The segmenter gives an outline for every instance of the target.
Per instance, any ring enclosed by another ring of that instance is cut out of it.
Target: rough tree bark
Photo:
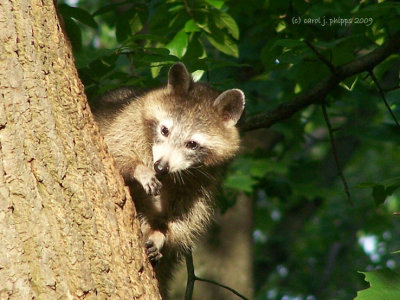
[[[141,242],[141,235],[133,203],[120,176],[116,170],[94,123],[79,79],[74,64],[70,47],[61,30],[52,0],[0,0],[0,238],[1,242],[0,261],[0,299],[94,299],[160,299],[152,269],[146,258]]]

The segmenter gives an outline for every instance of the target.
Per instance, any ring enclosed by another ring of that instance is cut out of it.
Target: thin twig
[[[373,71],[371,70],[369,70],[369,74],[372,79],[377,87],[378,90],[384,103],[391,115],[396,125],[400,127],[400,125],[395,115],[387,101],[385,94],[376,77]]]
[[[336,75],[336,70],[332,63],[325,58],[310,42],[306,40],[305,42],[307,45],[316,55],[323,63],[327,65],[327,67],[331,70],[332,74]]]
[[[196,276],[196,280],[213,284],[220,287],[224,288],[230,291],[242,299],[247,300],[249,300],[248,299],[235,290],[225,285],[224,285],[212,280],[200,278]]]
[[[248,299],[235,290],[225,285],[224,285],[212,280],[200,278],[195,275],[193,261],[192,253],[191,251],[186,254],[185,255],[187,270],[188,276],[187,280],[187,284],[185,294],[185,300],[191,300],[192,298],[195,280],[196,280],[213,284],[220,287],[224,288],[230,291],[239,297],[244,300],[248,300]]]
[[[186,12],[190,15],[191,18],[194,18],[193,12],[191,10],[187,2],[187,0],[183,0],[185,7]]]
[[[194,283],[196,279],[196,277],[194,271],[194,267],[193,262],[192,253],[191,251],[185,255],[187,270],[187,275],[188,273],[187,279],[187,283],[185,295],[185,300],[191,300],[192,298],[194,287]]]
[[[344,176],[341,168],[339,163],[337,151],[333,135],[333,132],[331,124],[327,113],[325,104],[322,104],[321,106],[325,121],[327,125],[331,144],[332,149],[335,162],[337,167],[338,173],[342,181],[345,191],[346,194],[351,204],[354,205],[349,189],[347,182]]]

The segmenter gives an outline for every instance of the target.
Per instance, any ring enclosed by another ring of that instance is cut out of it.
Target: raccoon
[[[129,187],[139,216],[147,254],[154,267],[163,299],[167,299],[167,284],[172,275],[173,268],[185,252],[190,251],[198,237],[204,233],[211,220],[213,208],[213,197],[218,183],[221,167],[235,155],[239,148],[239,132],[235,126],[243,112],[245,101],[244,93],[238,89],[231,89],[221,93],[202,83],[195,83],[183,63],[176,63],[169,69],[167,86],[146,92],[139,92],[129,88],[121,88],[108,93],[101,99],[99,108],[94,110],[94,114],[109,150],[126,183]]]

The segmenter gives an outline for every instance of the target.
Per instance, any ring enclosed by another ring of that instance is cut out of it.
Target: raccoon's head
[[[245,100],[243,92],[238,89],[233,89],[220,93],[204,84],[193,82],[185,66],[181,62],[173,65],[169,71],[167,87],[154,96],[153,112],[156,119],[153,124],[153,144],[152,148],[154,168],[157,174],[163,175],[169,173],[177,172],[194,167],[218,165],[233,157],[239,147],[239,133],[235,126],[243,111]]]

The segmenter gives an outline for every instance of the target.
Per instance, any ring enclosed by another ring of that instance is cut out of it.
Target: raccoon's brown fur
[[[94,110],[95,117],[116,164],[129,187],[138,212],[149,258],[153,262],[163,298],[167,299],[167,284],[175,264],[184,253],[192,248],[197,238],[204,233],[211,219],[213,204],[212,196],[216,188],[220,166],[235,155],[239,147],[239,135],[235,125],[244,109],[244,94],[238,89],[226,91],[222,94],[202,83],[194,83],[184,65],[179,62],[170,68],[167,86],[141,94],[129,88],[118,89],[107,94],[102,98],[99,108]],[[163,155],[163,147],[174,149]],[[196,138],[202,141],[191,140]]]

